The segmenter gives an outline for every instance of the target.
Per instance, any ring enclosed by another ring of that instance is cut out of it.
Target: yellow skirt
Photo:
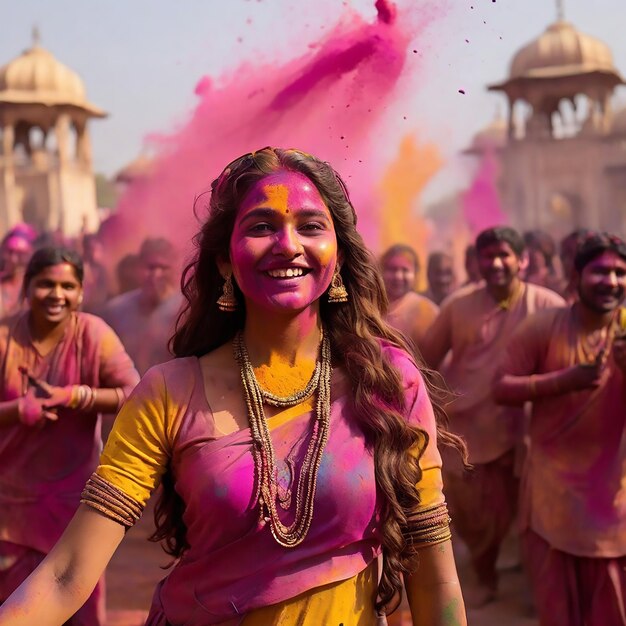
[[[245,626],[377,626],[377,617],[374,605],[377,586],[377,560],[374,560],[367,568],[352,578],[316,588],[279,604],[271,605],[257,609],[246,615],[240,625]]]

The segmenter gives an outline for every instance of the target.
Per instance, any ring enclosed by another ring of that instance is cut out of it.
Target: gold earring
[[[225,279],[222,295],[217,299],[217,305],[220,310],[224,312],[233,312],[237,309],[238,303],[234,293],[234,289],[232,281],[232,276],[230,273]]]
[[[338,266],[335,270],[328,293],[328,302],[333,304],[345,302],[348,300],[348,293],[344,284]]]

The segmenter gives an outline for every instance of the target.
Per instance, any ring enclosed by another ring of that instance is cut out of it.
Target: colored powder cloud
[[[169,134],[153,135],[150,140],[157,153],[149,175],[131,185],[118,203],[117,214],[102,230],[114,257],[135,250],[139,239],[147,236],[168,235],[185,248],[199,226],[192,210],[195,196],[200,196],[197,206],[199,220],[203,220],[208,199],[201,196],[226,164],[241,154],[269,145],[300,148],[331,162],[346,181],[359,216],[359,228],[369,245],[378,247],[383,220],[390,216],[381,213],[375,187],[382,170],[379,130],[393,102],[401,99],[408,41],[423,33],[429,24],[442,15],[435,3],[426,3],[425,11],[411,11],[411,2],[402,11],[384,0],[377,0],[378,19],[370,24],[358,14],[348,9],[341,22],[303,57],[286,61],[280,66],[246,63],[216,84],[211,77],[203,77],[195,87],[199,102],[189,120],[182,128]],[[384,204],[391,207],[393,191],[388,184]],[[407,205],[406,191],[400,190],[401,204]]]
[[[381,237],[380,241],[382,250],[396,243],[409,244],[424,258],[429,236],[427,223],[419,214],[419,198],[424,188],[444,163],[438,150],[433,144],[420,145],[413,135],[407,135],[401,141],[397,155],[384,174],[380,184]]]
[[[508,223],[508,219],[502,209],[497,184],[499,173],[499,163],[493,150],[487,149],[482,155],[478,169],[467,191],[462,194],[462,205],[464,217],[473,236],[487,228]]]

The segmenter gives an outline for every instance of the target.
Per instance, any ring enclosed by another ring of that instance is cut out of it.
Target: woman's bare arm
[[[405,578],[405,586],[410,607],[414,626],[467,626],[467,621],[464,603],[450,540],[438,544],[419,549],[418,570]]]
[[[0,626],[61,626],[82,606],[92,592],[113,554],[124,536],[124,527],[102,515],[87,505],[81,504],[69,525],[48,556],[0,608]]]

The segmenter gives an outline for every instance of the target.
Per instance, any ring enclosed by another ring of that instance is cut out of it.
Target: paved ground
[[[149,507],[139,524],[129,531],[122,545],[113,559],[107,573],[107,586],[109,613],[108,626],[142,626],[149,606],[155,585],[166,574],[160,567],[168,563],[168,558],[157,545],[149,543],[146,539],[152,531],[152,511]],[[524,576],[519,568],[501,570],[501,584],[497,601],[477,610],[468,609],[468,626],[538,626],[538,622],[529,616],[529,602]],[[473,582],[468,570],[465,552],[461,546],[456,552],[464,590],[471,594]],[[410,615],[405,611],[394,615],[389,626],[411,626]],[[515,547],[511,544],[506,549],[502,561],[515,561]]]

